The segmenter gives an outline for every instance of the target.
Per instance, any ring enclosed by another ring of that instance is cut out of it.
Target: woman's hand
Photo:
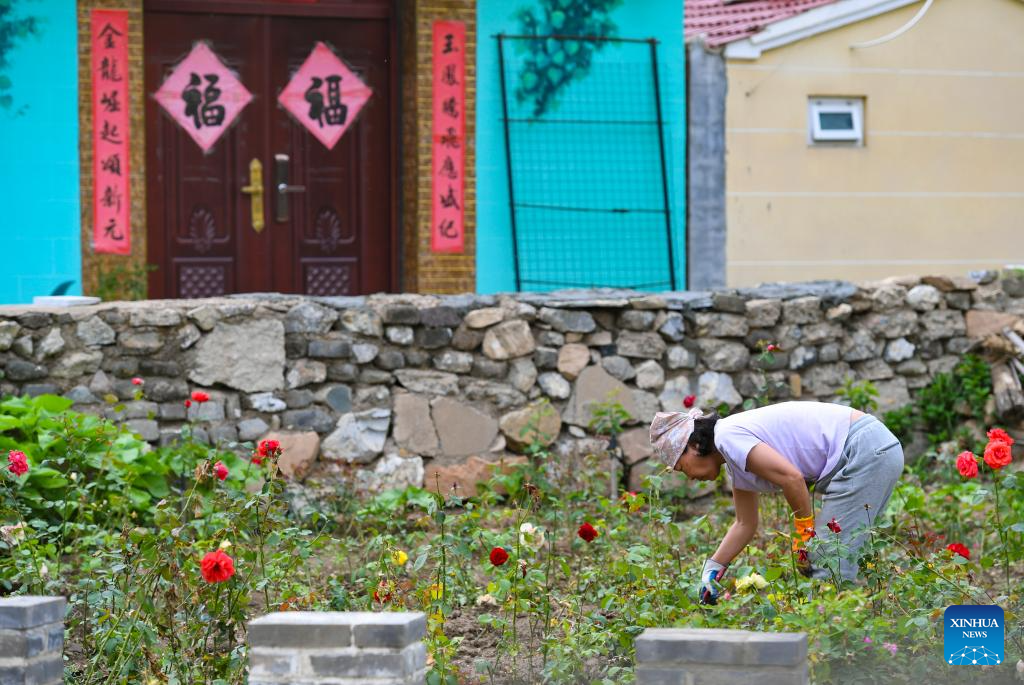
[[[713,559],[709,558],[704,565],[701,579],[702,583],[699,596],[699,603],[703,605],[714,605],[717,603],[718,591],[717,587],[725,573],[726,567]]]

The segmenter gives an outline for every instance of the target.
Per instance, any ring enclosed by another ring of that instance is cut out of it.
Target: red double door
[[[284,292],[317,295],[349,295],[397,289],[395,154],[395,22],[391,0],[295,0],[288,2],[245,0],[146,0],[144,22],[147,157],[146,167],[148,261],[158,267],[150,276],[150,298],[193,298],[244,292]],[[173,69],[199,41],[205,42],[254,97],[207,153],[152,97]],[[302,122],[279,105],[277,98],[318,42],[324,42],[373,93],[332,150],[316,139]]]

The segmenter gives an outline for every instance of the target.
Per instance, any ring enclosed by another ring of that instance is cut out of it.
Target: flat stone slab
[[[51,623],[63,621],[65,613],[66,600],[62,597],[24,595],[0,599],[0,628],[15,629],[27,629]]]
[[[803,663],[807,657],[807,635],[803,633],[778,633],[715,629],[648,628],[635,641],[637,663],[647,665],[666,665],[717,664],[739,666],[791,666]]]

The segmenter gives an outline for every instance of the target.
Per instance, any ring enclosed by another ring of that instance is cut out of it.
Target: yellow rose
[[[391,552],[391,559],[394,564],[398,566],[402,566],[408,561],[408,557],[407,553],[401,550],[395,550]]]

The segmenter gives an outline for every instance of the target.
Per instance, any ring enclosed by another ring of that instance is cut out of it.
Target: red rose
[[[260,458],[277,458],[282,452],[279,441],[275,440],[263,440],[258,445],[257,452]]]
[[[994,470],[999,470],[1012,462],[1011,448],[1009,444],[1001,440],[992,440],[986,447],[984,453],[984,461],[988,466]]]
[[[500,547],[494,547],[489,554],[490,563],[495,566],[500,566],[507,562],[509,558],[509,555],[506,550]]]
[[[841,527],[834,517],[827,524],[828,529],[834,533],[837,534],[841,532]]]
[[[960,543],[954,543],[947,545],[946,549],[953,555],[959,555],[966,559],[970,559],[970,553],[968,548],[964,545]]]
[[[1000,428],[992,428],[987,432],[987,436],[990,441],[1002,441],[1012,446],[1015,442],[1009,435],[1007,432]]]
[[[598,532],[589,522],[585,522],[578,528],[577,535],[585,541],[589,543],[598,537]]]
[[[809,564],[809,556],[807,550],[802,548],[797,550],[798,562],[802,565]]]
[[[969,451],[963,451],[957,458],[956,465],[960,475],[966,478],[975,478],[978,474],[978,467],[975,455]]]
[[[220,481],[224,481],[229,475],[229,471],[225,464],[221,461],[218,461],[214,466],[214,473]]]
[[[388,582],[381,580],[372,595],[375,602],[381,604],[385,603],[391,600],[392,596],[391,588]]]
[[[131,383],[136,386],[140,386],[144,384],[144,380],[142,378],[138,377],[134,377],[131,379]]]
[[[235,572],[234,564],[232,558],[220,550],[216,550],[205,555],[201,561],[201,572],[204,579],[210,583],[216,583],[223,582],[231,578]]]
[[[191,395],[192,400],[198,403],[204,403],[209,401],[209,396],[206,392],[200,391],[193,391]]]
[[[29,468],[26,455],[23,451],[11,450],[8,457],[9,467],[10,471],[16,476],[20,476],[28,472]]]
[[[690,408],[694,405],[696,400],[695,395],[686,395],[683,400],[683,404],[685,408]]]
[[[185,401],[184,399],[184,405],[186,408],[190,408],[192,403],[190,399],[186,399]]]
[[[772,352],[779,351],[780,349],[777,345],[773,344],[768,344],[766,348],[768,352]]]

